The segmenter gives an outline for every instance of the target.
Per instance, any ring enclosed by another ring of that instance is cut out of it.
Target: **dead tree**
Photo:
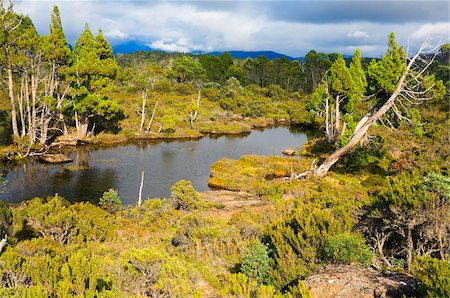
[[[367,133],[368,129],[390,110],[394,111],[395,115],[404,120],[404,118],[399,111],[397,104],[401,107],[405,107],[405,104],[412,103],[418,103],[427,98],[420,98],[434,87],[434,84],[425,90],[417,91],[421,84],[420,78],[432,62],[432,61],[425,64],[419,62],[420,56],[429,45],[430,39],[428,38],[421,46],[419,50],[409,61],[403,73],[399,79],[395,90],[384,103],[378,103],[360,120],[355,129],[352,137],[346,145],[329,155],[321,165],[313,172],[309,171],[304,174],[321,177],[325,176],[330,168],[344,155],[357,146]]]

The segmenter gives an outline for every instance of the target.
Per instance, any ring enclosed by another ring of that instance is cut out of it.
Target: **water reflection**
[[[111,187],[118,189],[121,197],[125,204],[134,204],[137,200],[142,171],[145,171],[143,197],[165,197],[169,195],[171,186],[180,179],[187,179],[192,181],[197,190],[203,191],[208,189],[207,184],[210,172],[209,168],[212,163],[224,157],[236,159],[243,155],[253,154],[266,155],[280,155],[282,150],[286,148],[300,148],[308,138],[316,135],[299,130],[282,127],[278,127],[259,131],[254,131],[250,134],[235,136],[208,137],[198,140],[156,142],[152,141],[142,141],[112,146],[93,146],[77,147],[68,151],[64,149],[74,161],[63,165],[45,165],[34,160],[8,169],[6,174],[8,193],[6,199],[11,202],[18,202],[38,196],[43,197],[57,193],[72,201],[88,200],[97,201],[103,192]]]

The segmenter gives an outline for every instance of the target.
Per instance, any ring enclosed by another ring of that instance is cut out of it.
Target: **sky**
[[[337,52],[352,54],[356,48],[360,48],[363,56],[370,57],[380,57],[386,50],[387,35],[391,32],[395,32],[397,41],[413,52],[429,34],[432,38],[432,44],[450,42],[450,1],[404,0],[391,1],[373,0],[330,0],[250,1],[215,0],[205,1],[127,1],[123,0],[107,1],[40,1],[16,0],[15,11],[31,16],[39,35],[48,34],[51,13],[53,5],[58,5],[67,39],[73,44],[83,29],[86,22],[94,33],[101,27],[104,34],[113,45],[131,40],[145,41],[152,48],[161,50],[186,52],[195,51],[203,51],[246,50],[251,51],[270,50],[296,57],[303,56],[312,49],[326,53]]]

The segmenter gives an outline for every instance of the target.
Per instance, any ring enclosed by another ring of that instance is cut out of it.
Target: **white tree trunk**
[[[7,69],[8,79],[8,85],[10,102],[11,114],[11,119],[13,134],[14,136],[19,137],[19,132],[17,122],[17,115],[14,96],[14,86],[12,70],[12,65],[9,65]]]

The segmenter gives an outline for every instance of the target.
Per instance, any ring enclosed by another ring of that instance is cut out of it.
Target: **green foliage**
[[[289,294],[294,298],[312,298],[312,296],[311,292],[308,287],[307,288],[303,281],[299,280],[297,285],[291,286],[290,285],[287,297],[290,297],[288,296]]]
[[[203,79],[205,74],[205,70],[199,62],[188,56],[181,56],[173,61],[173,65],[172,70],[176,73],[176,77],[180,83],[190,82]]]
[[[434,172],[431,172],[426,175],[423,179],[425,191],[426,189],[430,194],[435,195],[441,199],[442,200],[450,200],[450,177],[442,175],[442,174]]]
[[[351,77],[353,85],[353,96],[359,98],[363,96],[367,87],[367,80],[363,68],[362,70],[361,60],[361,56],[360,49],[356,49],[349,67],[349,70]]]
[[[417,108],[412,108],[407,111],[411,120],[413,124],[413,133],[419,138],[423,136],[423,130],[421,122],[422,118],[420,112]]]
[[[249,281],[245,274],[240,273],[236,273],[238,274],[233,274],[229,276],[228,283],[227,287],[224,290],[224,294],[233,295],[231,296],[250,298],[252,294],[253,289],[256,288],[257,284],[256,281]]]
[[[181,180],[174,184],[171,188],[172,205],[175,209],[180,210],[191,210],[198,209],[203,207],[205,203],[200,195],[194,188],[191,182],[185,180]]]
[[[336,264],[361,265],[366,266],[370,265],[372,257],[370,249],[365,242],[364,238],[358,234],[347,233],[338,234],[329,236],[325,241],[323,249],[324,255],[324,261]]]
[[[422,180],[419,173],[416,172],[410,173],[405,172],[393,177],[389,178],[389,182],[387,190],[380,195],[380,199],[388,204],[393,208],[401,208],[405,211],[407,210],[412,213],[417,212],[419,207],[429,199],[424,189],[422,184]]]
[[[7,203],[2,200],[0,200],[0,235],[1,239],[3,239],[5,234],[6,235],[11,236],[12,232],[13,224],[13,217],[11,209],[8,203]],[[1,190],[1,185],[0,187],[0,192]]]
[[[258,240],[253,240],[245,249],[243,253],[242,260],[241,271],[251,280],[256,280],[258,284],[266,283],[267,278],[270,267],[269,260],[269,252],[267,247]]]
[[[38,198],[22,203],[20,207],[14,211],[14,220],[16,224],[16,231],[18,231],[30,228],[44,238],[53,240],[61,244],[78,243],[84,243],[92,241],[103,241],[110,236],[114,225],[112,220],[110,214],[100,208],[88,203],[80,203],[72,205],[64,199],[57,195],[54,197],[50,197],[44,200]]]
[[[412,265],[412,274],[416,277],[420,279],[422,283],[421,288],[428,297],[450,297],[450,264],[448,260],[441,260],[427,256],[422,257],[415,258],[415,259]]]
[[[175,132],[177,125],[178,120],[178,116],[177,115],[173,109],[170,108],[166,110],[163,116],[160,121],[162,126],[161,128],[161,132],[167,134],[172,134]]]
[[[370,88],[372,92],[381,91],[387,94],[392,93],[396,89],[398,82],[406,67],[406,55],[402,47],[399,47],[396,42],[394,33],[390,33],[388,41],[388,50],[381,60],[377,61],[373,60],[371,61],[368,69],[369,83]]]
[[[117,274],[119,283],[128,294],[140,296],[150,296],[185,297],[193,294],[195,291],[193,287],[195,284],[195,276],[185,262],[183,262],[176,258],[171,256],[157,248],[152,247],[145,249],[132,249],[123,251],[120,256],[120,261],[122,266]]]
[[[111,213],[114,213],[120,209],[122,205],[122,202],[118,194],[118,191],[112,188],[111,188],[106,191],[103,194],[99,201],[99,205],[106,210]]]

